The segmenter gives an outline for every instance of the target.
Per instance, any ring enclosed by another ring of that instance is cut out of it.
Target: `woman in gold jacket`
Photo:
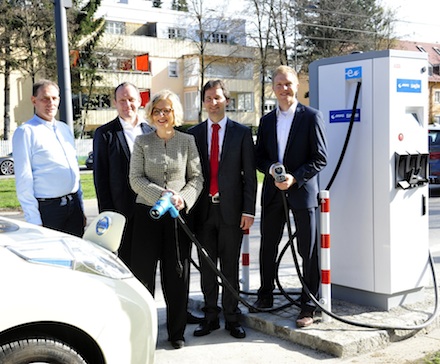
[[[136,138],[130,164],[130,184],[137,196],[134,221],[134,232],[132,252],[132,268],[134,273],[154,295],[157,264],[160,260],[160,272],[165,301],[167,306],[167,321],[168,339],[173,347],[178,349],[184,346],[184,334],[186,323],[188,292],[187,282],[189,269],[190,240],[177,224],[177,220],[167,213],[157,219],[150,215],[151,208],[167,192],[172,193],[170,201],[180,214],[186,215],[195,203],[203,187],[203,179],[198,151],[193,136],[177,131],[175,127],[181,125],[183,117],[182,107],[177,95],[166,89],[152,97],[146,108],[146,118],[156,130],[148,134],[141,135]]]

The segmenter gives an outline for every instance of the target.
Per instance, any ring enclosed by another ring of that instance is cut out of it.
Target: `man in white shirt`
[[[136,196],[129,184],[129,169],[131,153],[136,136],[153,130],[139,114],[139,108],[141,104],[140,92],[136,86],[128,82],[124,82],[116,87],[114,94],[114,102],[118,115],[115,119],[96,129],[93,142],[93,163],[94,179],[99,211],[115,211],[124,215],[127,220],[122,243],[118,255],[129,267],[131,262],[131,245],[133,225],[133,214]]]
[[[322,112],[297,102],[297,96],[299,81],[295,70],[287,66],[278,66],[272,74],[272,87],[278,102],[277,108],[261,118],[258,131],[256,146],[256,161],[258,170],[264,174],[264,178],[261,199],[261,216],[260,275],[261,285],[258,291],[258,299],[254,305],[257,310],[271,308],[273,304],[273,292],[275,287],[276,265],[278,249],[288,217],[285,210],[284,199],[294,218],[298,251],[302,259],[304,281],[311,295],[318,299],[320,276],[318,257],[316,220],[315,215],[318,204],[318,174],[327,165],[327,143]],[[296,321],[297,327],[307,327],[314,323],[315,304],[303,287],[300,299],[300,312]],[[283,181],[276,179],[275,167],[280,162],[285,168],[286,173]]]
[[[35,116],[17,129],[13,136],[13,152],[17,195],[25,216],[26,221],[78,236],[83,236],[85,223],[80,182],[79,168],[77,160],[73,135],[68,125],[55,119],[60,101],[60,92],[57,84],[48,80],[41,80],[33,85],[33,93],[31,99],[35,109]]]

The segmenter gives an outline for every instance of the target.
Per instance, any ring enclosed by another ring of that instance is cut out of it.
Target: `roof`
[[[416,51],[423,52],[428,54],[428,61],[431,66],[435,66],[440,67],[440,43],[431,43],[412,41],[406,41],[400,40],[395,43],[393,48],[396,49],[401,50]],[[440,75],[433,73],[429,78],[429,82],[440,82]]]

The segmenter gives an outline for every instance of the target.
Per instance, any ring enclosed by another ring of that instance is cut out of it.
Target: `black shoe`
[[[204,318],[202,317],[198,317],[193,315],[191,312],[187,311],[187,324],[199,324],[203,322]]]
[[[258,298],[256,302],[254,303],[253,308],[248,310],[252,313],[258,313],[260,309],[265,309],[272,308],[273,306],[273,297],[269,297],[271,298]]]
[[[313,324],[314,320],[314,318],[313,320],[314,315],[313,311],[301,311],[297,318],[296,323],[296,324],[298,328],[302,328],[307,327]]]
[[[184,347],[184,340],[177,340],[175,341],[171,341],[171,344],[174,349],[180,349]]]
[[[236,338],[241,339],[246,337],[246,335],[245,331],[241,325],[237,322],[226,322],[225,327],[226,330],[230,331],[230,335]]]
[[[218,318],[215,320],[211,321],[205,320],[196,328],[194,332],[194,336],[201,337],[199,336],[204,336],[209,334],[213,331],[220,328],[219,320]]]

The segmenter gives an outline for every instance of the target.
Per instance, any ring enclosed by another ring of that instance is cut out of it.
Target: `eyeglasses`
[[[164,116],[168,116],[173,110],[172,108],[168,108],[164,109],[153,109],[152,114],[154,116],[159,116],[163,114]]]

